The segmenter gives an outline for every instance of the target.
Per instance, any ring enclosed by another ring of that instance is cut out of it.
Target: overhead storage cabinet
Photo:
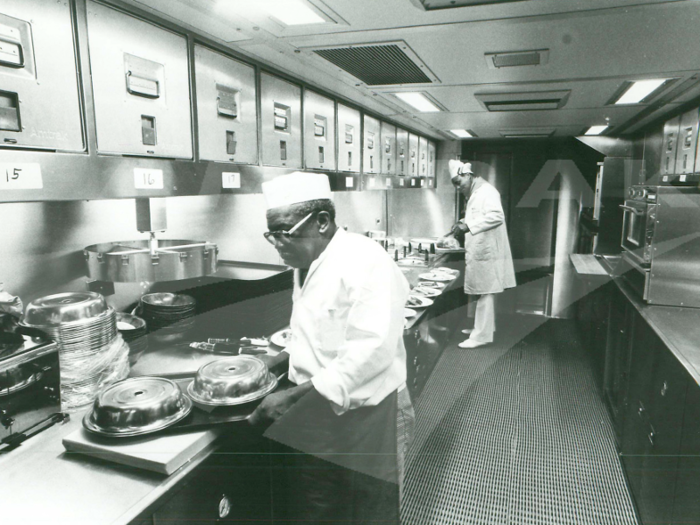
[[[409,135],[407,131],[399,128],[397,128],[396,135],[397,165],[397,175],[404,176],[409,174],[409,154],[408,137]]]
[[[192,158],[192,141],[187,42],[186,38],[129,15],[93,2],[88,2],[88,35],[93,86],[98,149],[98,153],[180,158]]]
[[[436,147],[434,142],[428,140],[428,165],[427,163],[428,169],[428,177],[433,178],[436,176]]]
[[[336,170],[335,147],[335,104],[333,100],[311,91],[307,90],[304,93],[304,161],[305,167],[311,169]]]
[[[385,122],[381,122],[381,141],[382,163],[381,173],[388,175],[396,175],[396,127]]]
[[[199,155],[202,160],[254,164],[258,163],[258,144],[255,67],[225,56],[200,45],[194,45],[197,102]]]
[[[301,87],[268,74],[264,73],[261,76],[261,103],[263,154],[263,164],[267,166],[298,168],[302,167],[301,130]]]
[[[408,148],[407,175],[413,177],[418,176],[418,160],[419,140],[418,136],[413,134],[409,133],[408,138]]]
[[[363,158],[363,172],[369,174],[374,174],[379,173],[381,165],[380,140],[380,123],[377,119],[364,115],[364,136],[363,143],[364,147]]]
[[[418,152],[419,160],[418,164],[419,168],[418,175],[421,177],[428,177],[428,140],[424,137],[419,137],[419,145]]]
[[[664,126],[663,143],[663,155],[661,169],[661,175],[665,176],[677,173],[675,169],[679,130],[680,130],[680,115],[666,122]]]
[[[68,151],[84,151],[84,146],[81,119],[81,113],[70,7],[67,2],[48,2],[44,0],[3,0],[0,4],[0,145],[14,147],[26,147]]]
[[[698,108],[695,108],[681,115],[676,158],[676,174],[682,175],[694,173],[695,163],[695,158],[698,134]]]
[[[339,171],[355,173],[359,173],[360,169],[360,138],[361,120],[359,111],[338,103],[338,167]]]

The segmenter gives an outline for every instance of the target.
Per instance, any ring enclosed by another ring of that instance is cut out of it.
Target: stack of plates
[[[117,329],[129,347],[129,362],[132,367],[148,347],[148,340],[146,336],[147,330],[147,326],[145,321],[139,317],[125,313],[120,312],[116,313]]]
[[[126,357],[128,350],[117,333],[115,310],[107,305],[103,295],[91,292],[71,292],[48,296],[32,301],[27,307],[23,321],[24,325],[42,330],[58,343],[61,374],[62,409],[67,410],[79,407],[92,402],[99,389],[111,381],[122,379],[129,372]]]
[[[140,303],[141,315],[147,324],[157,342],[170,342],[182,339],[195,326],[196,302],[194,298],[184,294],[162,293],[153,293],[142,296]]]

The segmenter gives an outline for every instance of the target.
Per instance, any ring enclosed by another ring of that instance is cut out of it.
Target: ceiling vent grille
[[[506,67],[532,66],[543,65],[548,62],[549,49],[540,49],[536,50],[511,52],[485,53],[485,57],[488,67],[492,69],[498,69]]]
[[[517,93],[481,94],[475,94],[474,96],[487,111],[492,112],[515,111],[525,111],[554,110],[559,109],[565,105],[570,94],[570,90],[556,91]]]
[[[376,86],[431,83],[439,81],[424,63],[413,53],[404,41],[375,44],[361,44],[337,47],[312,48],[313,52],[355,77],[369,86]]]
[[[521,128],[513,129],[499,130],[500,135],[505,138],[547,138],[552,136],[555,132],[555,128],[537,128],[533,127],[531,128]]]

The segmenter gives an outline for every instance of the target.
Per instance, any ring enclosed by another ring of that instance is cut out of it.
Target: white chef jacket
[[[499,293],[508,288],[516,286],[514,268],[499,191],[482,178],[481,184],[473,192],[467,202],[465,217],[462,221],[466,223],[470,230],[465,235],[465,270],[464,291],[468,294],[484,294]]]
[[[403,274],[390,256],[374,240],[338,229],[326,248],[310,267],[304,283],[300,288],[299,270],[295,270],[294,277],[293,308],[290,325],[292,336],[285,350],[290,354],[289,377],[292,382],[301,384],[311,380],[316,390],[331,403],[333,410],[339,415],[351,409],[363,406],[374,406],[406,383],[406,355],[403,341],[404,319],[404,308],[410,288]]]

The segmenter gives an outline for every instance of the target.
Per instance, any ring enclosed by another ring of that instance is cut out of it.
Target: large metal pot
[[[95,244],[85,248],[84,253],[88,268],[89,277],[95,280],[115,282],[154,282],[178,280],[205,276],[216,272],[218,248],[215,244],[202,241],[182,240],[157,240],[157,245],[152,245],[151,240],[137,240]]]

